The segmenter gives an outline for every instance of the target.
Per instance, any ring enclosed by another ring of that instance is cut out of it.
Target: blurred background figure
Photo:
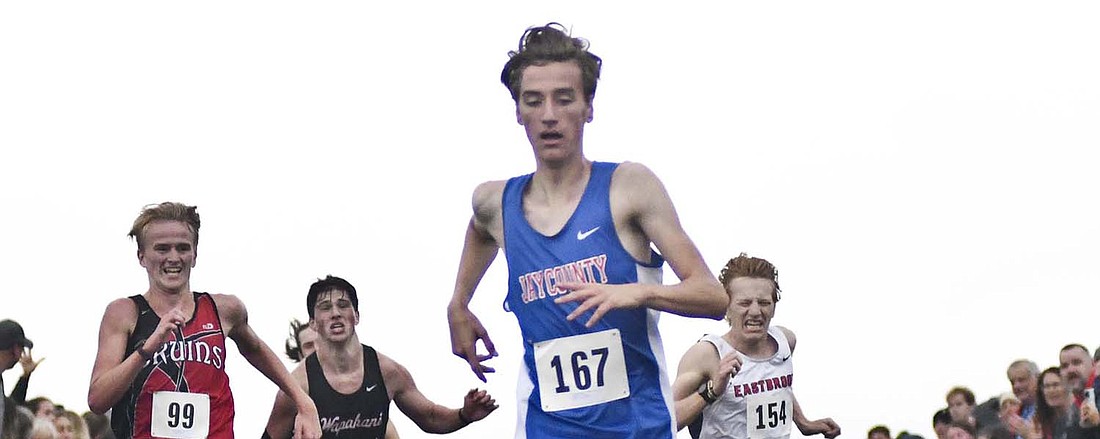
[[[290,323],[290,335],[286,342],[286,356],[295,362],[300,362],[315,351],[315,345],[318,335],[313,329],[309,327],[308,322],[303,323],[296,319],[292,319]]]
[[[88,411],[81,415],[84,420],[87,427],[88,435],[90,439],[115,439],[113,432],[110,428],[110,419],[108,415],[98,414]]]
[[[869,430],[867,434],[867,439],[892,439],[892,437],[889,428],[883,425],[876,425]]]
[[[938,439],[947,439],[947,430],[951,423],[951,417],[949,409],[944,408],[935,412],[932,419],[933,429]]]

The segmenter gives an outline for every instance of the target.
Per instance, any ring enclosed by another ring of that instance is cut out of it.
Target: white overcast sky
[[[1064,343],[1100,344],[1096,316],[1100,236],[1098,152],[1100,140],[1100,5],[1094,2],[943,1],[638,3],[548,2],[535,6],[501,2],[56,2],[0,3],[0,317],[20,320],[46,360],[31,382],[30,397],[43,395],[83,412],[102,310],[111,299],[143,292],[148,283],[125,233],[143,204],[172,200],[198,205],[203,221],[194,290],[236,294],[248,304],[252,327],[279,352],[291,317],[305,318],[304,296],[311,281],[328,274],[346,277],[360,290],[360,338],[407,366],[428,398],[456,408],[467,388],[486,386],[501,404],[498,412],[455,437],[505,437],[514,430],[516,374],[522,351],[514,318],[501,309],[507,272],[500,257],[472,302],[500,350],[496,372],[484,386],[450,350],[445,317],[475,184],[533,171],[533,157],[498,73],[525,27],[560,20],[606,61],[585,143],[589,159],[643,162],[663,178],[686,228],[715,272],[738,251],[767,258],[779,266],[784,294],[774,321],[798,333],[796,394],[809,416],[837,419],[848,437],[861,437],[875,423],[932,437],[930,420],[950,386],[969,385],[982,400],[1009,389],[1003,369],[1020,356],[1051,367]],[[228,366],[237,401],[239,437],[255,437],[265,423],[275,389],[233,350]],[[703,333],[725,331],[724,323],[665,315],[661,322],[671,374],[684,351]],[[403,438],[427,436],[392,408]],[[8,391],[18,377],[19,366],[5,374]]]

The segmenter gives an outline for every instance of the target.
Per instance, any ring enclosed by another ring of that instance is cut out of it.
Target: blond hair
[[[151,204],[144,207],[134,222],[128,236],[136,240],[139,250],[143,247],[145,230],[148,225],[156,221],[177,221],[186,224],[194,237],[194,243],[197,247],[199,235],[200,219],[195,207],[175,202],[164,202],[159,204]]]

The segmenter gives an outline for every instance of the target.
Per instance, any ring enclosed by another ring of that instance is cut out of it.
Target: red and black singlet
[[[221,439],[233,437],[234,402],[225,368],[226,350],[225,339],[215,302],[209,294],[194,292],[195,309],[191,320],[173,332],[169,341],[165,342],[145,364],[127,391],[112,409],[112,428],[117,439],[134,439],[153,438],[151,428],[154,392],[199,393],[209,395],[209,438]],[[134,332],[128,337],[125,356],[131,355],[154,331],[161,320],[142,295],[130,296],[137,308],[138,317]],[[177,417],[182,414],[178,411],[174,413]]]

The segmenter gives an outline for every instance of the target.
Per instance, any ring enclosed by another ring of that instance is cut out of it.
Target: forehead
[[[566,61],[564,62],[552,62],[542,65],[530,65],[523,70],[520,82],[520,93],[529,92],[549,93],[561,89],[571,89],[579,94],[582,89],[581,69],[575,61]]]
[[[1090,357],[1087,352],[1082,351],[1080,348],[1074,347],[1060,352],[1060,360],[1063,362],[1075,362],[1073,363],[1083,362],[1091,358]]]
[[[319,304],[323,302],[334,301],[341,299],[350,300],[350,298],[346,292],[342,290],[328,290],[317,295],[316,304]]]
[[[149,243],[186,242],[194,242],[194,234],[191,230],[185,223],[177,221],[155,221],[145,226],[143,232],[145,241]]]
[[[771,281],[766,279],[750,277],[737,277],[729,281],[729,287],[733,297],[742,298],[771,298],[774,287]]]
[[[1018,364],[1010,367],[1007,374],[1012,379],[1021,379],[1030,378],[1031,374],[1029,370],[1027,365],[1023,364]]]

